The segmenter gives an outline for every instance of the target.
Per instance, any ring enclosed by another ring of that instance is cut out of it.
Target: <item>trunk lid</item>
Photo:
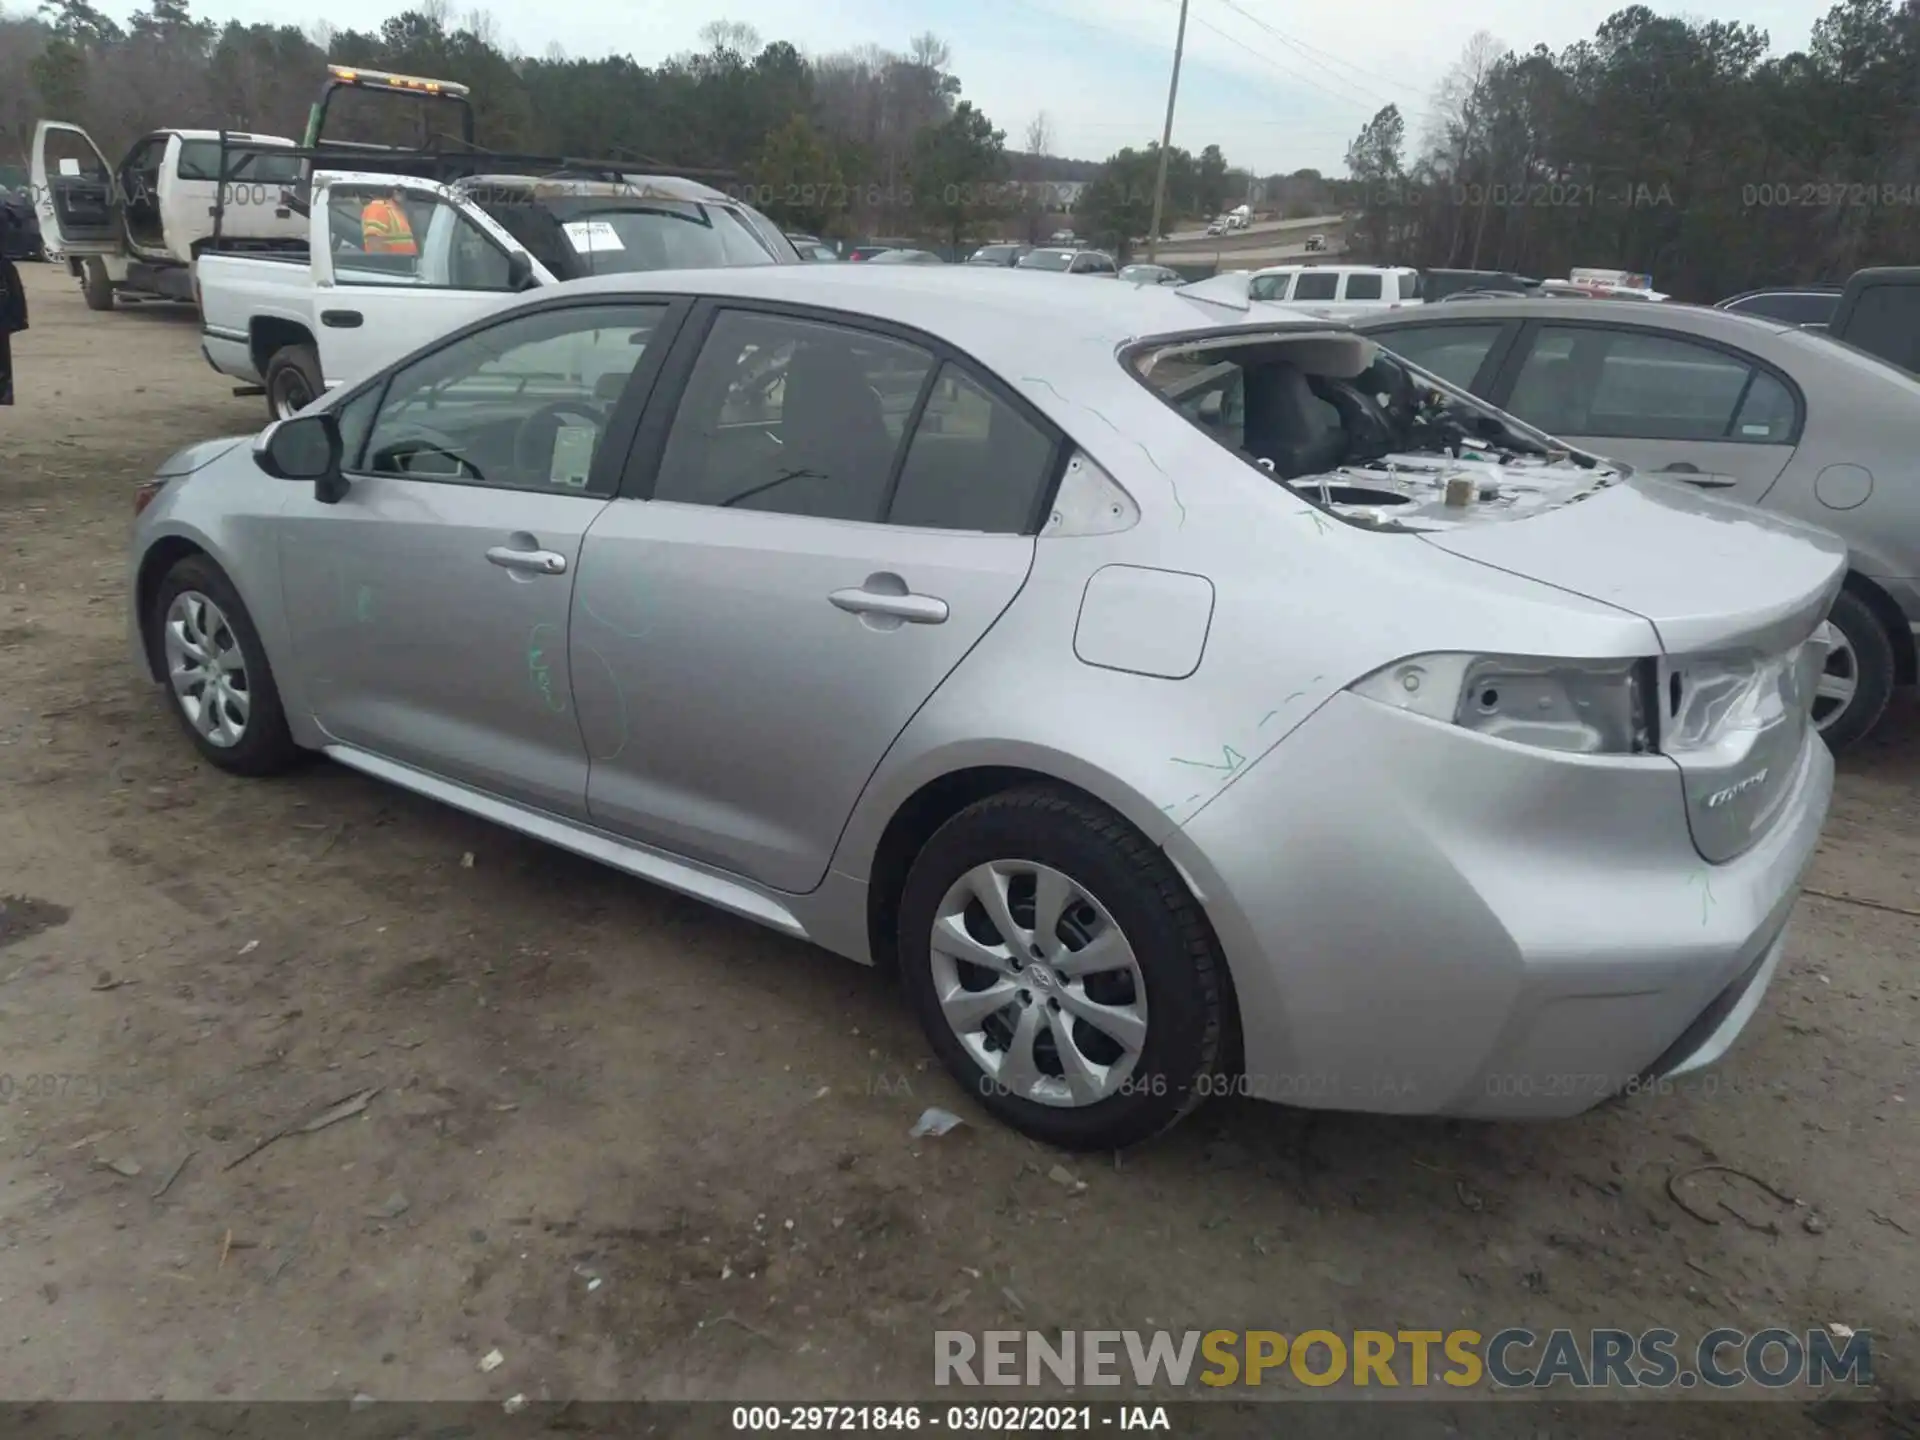
[[[1660,747],[1680,768],[1693,837],[1704,859],[1717,864],[1737,856],[1763,834],[1794,785],[1828,644],[1824,621],[1847,571],[1847,548],[1837,537],[1814,527],[1637,475],[1593,488],[1567,503],[1504,524],[1470,525],[1423,534],[1422,541],[1459,556],[1639,614],[1652,623],[1662,643],[1657,700]]]

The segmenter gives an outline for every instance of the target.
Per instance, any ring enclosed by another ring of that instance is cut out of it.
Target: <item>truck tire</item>
[[[320,362],[315,348],[309,344],[293,344],[275,351],[268,361],[263,378],[270,420],[286,419],[323,394]]]
[[[102,259],[89,256],[83,263],[82,278],[83,293],[87,307],[94,311],[109,311],[115,308],[115,290]]]

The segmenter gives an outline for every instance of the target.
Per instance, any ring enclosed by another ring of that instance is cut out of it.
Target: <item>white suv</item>
[[[1256,270],[1249,283],[1248,299],[1372,310],[1422,303],[1421,273],[1411,267],[1286,265]]]

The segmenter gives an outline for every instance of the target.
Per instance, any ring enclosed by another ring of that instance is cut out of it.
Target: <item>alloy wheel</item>
[[[1825,732],[1844,715],[1854,699],[1860,682],[1858,658],[1850,642],[1836,625],[1823,672],[1816,684],[1812,715],[1817,730]]]
[[[1065,873],[1031,861],[999,860],[972,867],[950,887],[937,910],[929,949],[935,995],[944,1017],[963,1048],[987,1076],[1016,1097],[1055,1107],[1085,1107],[1120,1092],[1139,1064],[1148,1030],[1146,989],[1140,966],[1127,936],[1100,901]]]
[[[247,668],[237,635],[219,606],[202,592],[186,590],[173,597],[164,621],[164,645],[169,679],[177,704],[193,729],[211,745],[224,749],[238,744],[245,735],[251,707]]]

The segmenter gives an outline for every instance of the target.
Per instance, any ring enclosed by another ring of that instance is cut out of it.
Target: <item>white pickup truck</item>
[[[299,241],[306,226],[283,202],[283,188],[299,181],[303,168],[298,156],[274,153],[294,144],[283,137],[227,132],[224,150],[221,131],[158,129],[135,141],[117,168],[111,167],[84,129],[63,122],[41,121],[35,130],[31,165],[31,193],[46,252],[81,280],[89,308],[112,310],[116,293],[192,302],[192,262],[219,230],[224,248],[269,250]],[[219,182],[223,154],[228,169],[226,184]]]
[[[213,369],[265,394],[271,417],[284,419],[330,389],[379,368],[526,290],[591,275],[621,271],[805,262],[770,219],[713,188],[676,177],[627,176],[624,180],[503,175],[473,177],[448,184],[388,174],[320,170],[313,176],[306,248],[286,255],[205,253],[196,266],[203,324],[201,351]],[[376,198],[392,199],[406,212],[418,254],[371,253],[363,247],[362,208]]]

